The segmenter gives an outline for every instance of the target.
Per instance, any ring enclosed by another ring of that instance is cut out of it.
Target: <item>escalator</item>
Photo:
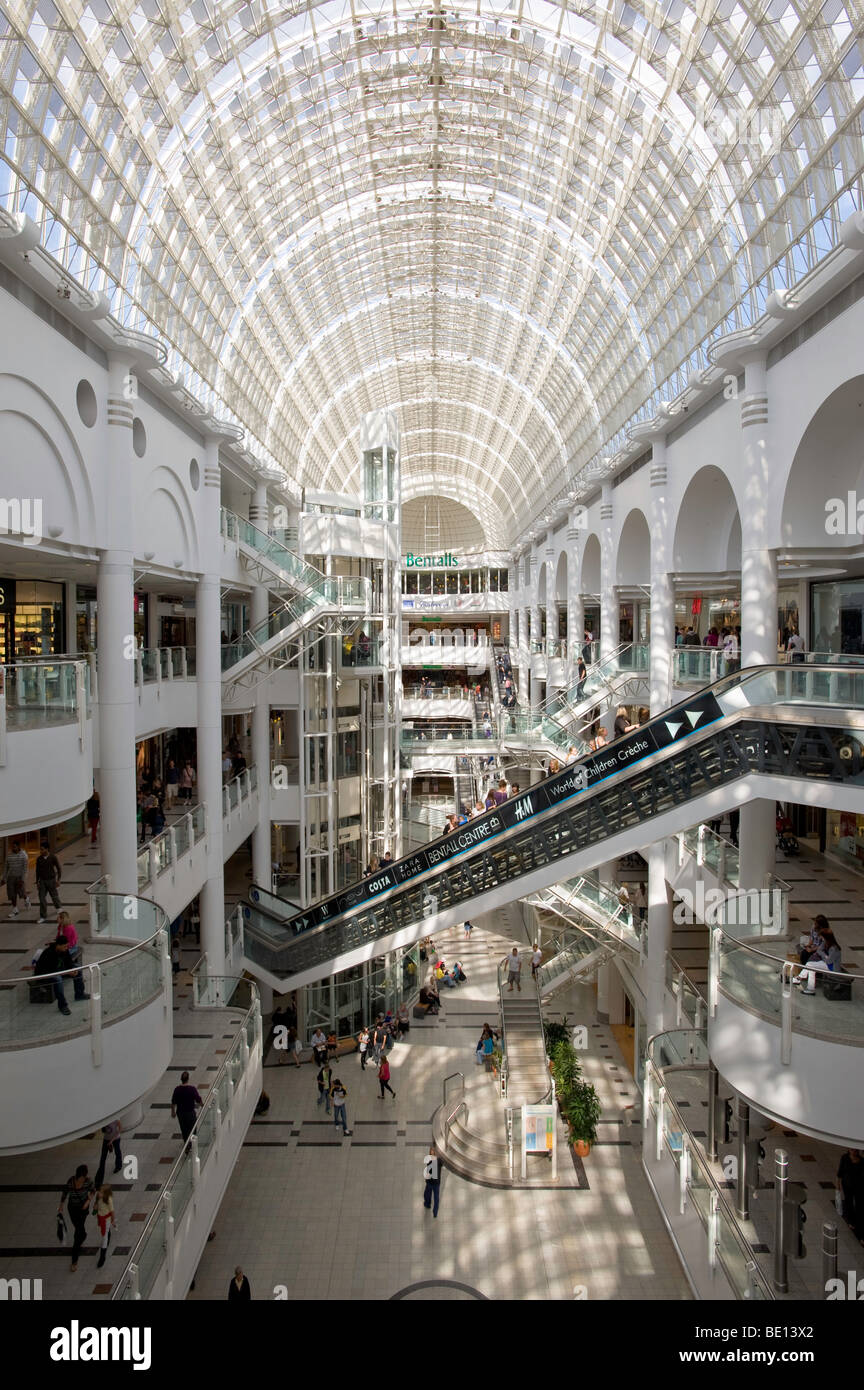
[[[296,988],[395,948],[597,866],[755,798],[787,800],[864,812],[864,671],[837,667],[765,666],[730,675],[606,747],[357,885],[298,913],[254,887],[244,910],[245,957],[255,973]]]

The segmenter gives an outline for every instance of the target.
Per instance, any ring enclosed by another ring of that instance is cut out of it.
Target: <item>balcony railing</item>
[[[83,960],[74,968],[45,975],[30,973],[24,977],[0,980],[0,1049],[43,1045],[90,1033],[94,1060],[99,1054],[103,1028],[166,993],[171,996],[171,972],[168,917],[157,904],[143,898],[109,892],[103,879],[90,893],[92,948],[99,954],[97,960]],[[61,982],[70,1014],[40,1001],[40,987],[55,991],[55,982]],[[76,977],[84,992],[90,999],[75,999]]]
[[[85,658],[40,658],[0,666],[0,738],[6,732],[15,732],[83,721],[91,712],[90,666]]]
[[[208,976],[203,961],[193,974],[196,1007],[224,1007],[245,1008],[245,1013],[225,1058],[213,1079],[190,1136],[154,1202],[154,1209],[113,1289],[112,1300],[135,1301],[148,1299],[164,1269],[173,1270],[181,1221],[200,1186],[208,1163],[215,1161],[223,1137],[233,1126],[243,1083],[258,1065],[262,1038],[260,1005],[257,987],[251,980]]]

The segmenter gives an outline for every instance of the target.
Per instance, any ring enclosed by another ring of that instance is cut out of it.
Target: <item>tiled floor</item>
[[[117,1227],[104,1269],[97,1270],[98,1230],[94,1217],[87,1222],[88,1239],[75,1274],[70,1273],[71,1222],[65,1247],[56,1242],[55,1217],[61,1189],[80,1162],[88,1165],[91,1178],[95,1175],[101,1152],[101,1133],[39,1152],[0,1158],[0,1278],[41,1278],[44,1300],[107,1297],[151,1213],[156,1196],[181,1151],[182,1140],[176,1120],[170,1119],[170,1098],[184,1068],[203,1097],[224,1058],[224,1051],[236,1035],[242,1015],[237,1009],[192,1011],[189,970],[182,967],[175,984],[174,1043],[171,1065],[151,1095],[147,1097],[141,1122],[125,1132],[120,1142],[124,1162],[131,1158],[137,1162],[137,1179],[112,1173],[110,1157],[106,1179],[113,1187]],[[196,963],[198,948],[184,953],[183,967]]]
[[[690,1294],[630,1138],[634,1086],[610,1030],[596,1025],[593,994],[585,986],[555,1001],[556,1010],[590,1026],[584,1071],[599,1087],[604,1110],[600,1141],[584,1164],[589,1186],[580,1190],[498,1190],[480,1186],[444,1171],[439,1218],[422,1209],[422,1160],[430,1140],[430,1117],[441,1100],[444,1076],[473,1067],[474,1047],[484,1020],[494,1013],[494,963],[513,942],[477,922],[469,951],[454,933],[452,955],[464,961],[469,983],[446,995],[440,1019],[414,1025],[408,1038],[394,1048],[391,1063],[396,1100],[380,1100],[373,1071],[362,1072],[356,1054],[339,1061],[338,1070],[349,1091],[348,1116],[354,1136],[344,1140],[317,1105],[313,1067],[277,1066],[271,1053],[264,1081],[272,1103],[266,1122],[254,1122],[215,1223],[216,1237],[205,1251],[191,1298],[223,1298],[237,1263],[248,1273],[254,1298],[390,1299],[395,1297],[569,1300],[586,1293],[589,1299],[687,1299]]]

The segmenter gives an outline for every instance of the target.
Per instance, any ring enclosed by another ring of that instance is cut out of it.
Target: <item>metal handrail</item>
[[[233,1041],[220,1067],[210,1083],[207,1095],[197,1114],[193,1127],[177,1158],[163,1184],[150,1216],[116,1283],[111,1296],[111,1300],[119,1300],[126,1289],[132,1269],[137,1266],[137,1254],[143,1247],[154,1224],[163,1210],[165,1196],[172,1191],[176,1181],[176,1176],[186,1161],[187,1147],[197,1157],[197,1138],[203,1116],[212,1112],[218,1103],[219,1086],[222,1078],[231,1066],[248,1024],[250,1017],[260,1016],[260,997],[256,982],[241,975],[237,980],[248,984],[251,992],[251,1002],[238,1027]]]
[[[699,1140],[690,1128],[664,1083],[666,1070],[703,1070],[707,1073],[707,1066],[696,1064],[689,1066],[682,1064],[661,1069],[653,1059],[654,1045],[670,1031],[696,1034],[704,1040],[704,1029],[683,1030],[666,1030],[648,1039],[646,1050],[646,1083],[644,1097],[645,1125],[652,1102],[650,1094],[650,1081],[653,1073],[658,1088],[663,1090],[663,1111],[671,1111],[678,1131],[685,1136],[691,1152],[695,1150],[701,1171],[711,1185],[714,1204],[723,1211],[731,1235],[737,1246],[752,1281],[757,1284],[765,1300],[775,1301],[775,1296],[763,1274],[754,1260],[752,1248],[711,1168],[707,1154]],[[735,1283],[731,1273],[726,1267],[722,1247],[718,1240],[715,1247],[715,1255],[734,1289]],[[702,1216],[698,1203],[693,1203],[700,1221]],[[664,1124],[664,1132],[669,1127]]]

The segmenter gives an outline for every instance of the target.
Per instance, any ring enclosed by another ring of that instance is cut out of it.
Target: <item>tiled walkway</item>
[[[469,951],[457,932],[435,941],[445,957],[463,959],[469,982],[446,995],[439,1019],[413,1025],[408,1038],[392,1049],[391,1068],[396,1100],[379,1100],[374,1071],[361,1072],[357,1054],[340,1059],[336,1071],[349,1090],[348,1119],[354,1135],[344,1139],[319,1107],[313,1066],[278,1065],[271,1050],[264,1082],[272,1103],[267,1118],[252,1125],[199,1269],[193,1298],[224,1298],[236,1264],[248,1273],[254,1298],[329,1299],[453,1298],[522,1299],[686,1299],[690,1294],[629,1136],[633,1083],[608,1028],[595,1026],[593,994],[584,987],[554,1004],[575,1022],[591,1024],[584,1071],[598,1086],[604,1106],[601,1140],[586,1161],[587,1190],[495,1190],[443,1173],[439,1219],[423,1209],[422,1159],[429,1145],[431,1115],[441,1101],[443,1077],[470,1068],[482,1023],[495,1012],[494,963],[514,942],[477,924]]]
[[[117,1227],[104,1268],[97,1270],[98,1228],[94,1217],[87,1220],[88,1239],[75,1274],[70,1273],[71,1224],[67,1219],[68,1233],[65,1248],[56,1243],[55,1218],[61,1188],[80,1163],[86,1163],[94,1178],[101,1153],[101,1133],[39,1152],[0,1158],[0,1278],[41,1278],[44,1300],[107,1298],[149,1218],[155,1198],[181,1152],[182,1138],[176,1121],[170,1118],[170,1097],[183,1069],[187,1069],[203,1098],[237,1032],[243,1013],[236,1009],[192,1010],[191,983],[187,967],[195,964],[199,951],[187,951],[175,985],[174,1044],[171,1066],[145,1101],[141,1122],[122,1134],[121,1149],[124,1160],[136,1159],[138,1178],[113,1173],[110,1156],[105,1180],[113,1186]]]

